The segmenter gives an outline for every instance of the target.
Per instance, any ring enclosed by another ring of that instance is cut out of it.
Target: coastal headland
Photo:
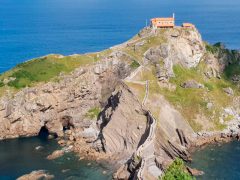
[[[54,54],[34,59],[18,65],[0,76],[0,139],[36,136],[42,131],[47,131],[50,137],[56,138],[63,149],[60,154],[69,151],[74,151],[88,158],[96,160],[106,160],[115,165],[114,179],[156,179],[164,176],[175,159],[179,158],[185,161],[191,160],[190,150],[211,142],[227,141],[240,138],[240,55],[238,51],[226,49],[221,43],[211,45],[203,41],[201,35],[195,27],[176,27],[165,29],[155,29],[146,27],[130,40],[124,43],[100,52],[66,56]],[[57,156],[57,152],[50,157]]]

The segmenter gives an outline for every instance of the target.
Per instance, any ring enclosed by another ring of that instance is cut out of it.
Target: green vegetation
[[[213,54],[217,53],[219,49],[219,46],[215,45],[206,44],[206,48],[207,52],[209,52]]]
[[[4,84],[1,80],[0,82],[0,87],[3,87],[4,85]]]
[[[201,129],[210,130],[221,130],[226,127],[218,121],[221,114],[223,107],[226,107],[232,103],[233,97],[228,96],[223,90],[223,88],[230,87],[233,89],[236,95],[240,93],[236,86],[229,81],[223,78],[221,79],[213,78],[209,79],[205,77],[204,73],[206,70],[206,66],[203,61],[198,67],[189,69],[183,67],[179,65],[173,66],[175,77],[170,78],[170,83],[172,84],[172,88],[162,86],[159,86],[158,81],[155,75],[156,71],[153,66],[148,70],[144,70],[140,75],[139,73],[139,78],[143,81],[147,79],[149,80],[149,87],[150,97],[155,94],[160,94],[164,96],[176,109],[178,109],[185,118],[196,132],[203,130]],[[188,80],[194,80],[199,83],[203,84],[206,87],[197,89],[187,88],[182,88],[180,85]],[[209,102],[214,103],[210,110],[206,107]],[[144,89],[140,90],[144,92]],[[137,93],[141,95],[141,92]],[[151,111],[154,112],[154,110]],[[205,119],[205,121],[202,120]]]
[[[52,55],[32,60],[18,65],[13,69],[7,72],[0,77],[2,80],[5,78],[13,77],[15,80],[9,82],[8,85],[17,89],[23,88],[28,86],[32,86],[34,83],[39,82],[46,82],[50,80],[54,77],[60,74],[60,72],[68,73],[81,65],[85,65],[89,63],[94,62],[94,58],[87,56],[71,56],[59,58],[59,57],[55,55]]]
[[[224,45],[220,44],[222,43],[217,43],[213,45],[207,44],[206,42],[206,48],[207,52],[217,55],[221,56],[224,55],[228,57],[228,62],[225,62],[226,66],[227,65],[224,71],[224,74],[225,78],[229,80],[230,79],[235,75],[240,75],[240,65],[238,59],[237,60],[238,54],[237,56],[238,52],[239,51],[226,49],[225,50]]]
[[[130,64],[130,66],[131,68],[136,69],[141,65],[135,60]]]
[[[215,79],[217,78],[208,79],[204,77],[204,71],[205,67],[203,63],[196,68],[188,69],[179,66],[174,66],[174,72],[176,77],[171,79],[170,82],[176,85],[175,91],[169,91],[167,88],[162,91],[170,102],[176,106],[174,107],[182,107],[178,110],[180,110],[184,116],[189,122],[195,131],[200,131],[202,128],[202,123],[195,121],[197,114],[202,114],[215,125],[215,129],[222,129],[226,127],[219,123],[219,119],[218,118],[220,114],[221,109],[231,103],[232,98],[227,95],[223,90],[223,88],[230,87],[237,91],[235,86],[230,82],[223,79]],[[205,85],[205,88],[197,89],[185,89],[179,86],[180,84],[186,81],[192,79],[197,81],[197,82]],[[210,110],[207,109],[207,103],[211,101],[214,105],[214,108]]]
[[[195,180],[195,178],[190,175],[187,171],[185,167],[184,162],[180,159],[179,158],[177,159],[170,165],[162,178],[162,180]]]
[[[143,42],[143,40],[141,39],[137,36],[134,37],[135,42],[132,44],[131,44],[124,49],[125,52],[135,58],[136,60],[141,61],[144,59],[142,58],[145,52],[150,48],[158,46],[161,44],[166,42],[166,37],[163,35],[166,30],[162,29],[160,30],[159,28],[158,36],[150,37],[145,38],[143,45],[136,48],[135,49],[135,44],[141,42]]]
[[[87,112],[86,117],[91,118],[89,119],[93,119],[97,118],[101,111],[102,110],[98,107],[95,107],[91,109]]]
[[[240,64],[239,64],[240,62],[236,62],[231,64],[230,64],[226,67],[224,71],[224,76],[225,74],[226,79],[230,79],[235,75],[240,75]]]
[[[53,81],[57,81],[59,80],[58,76],[61,72],[65,74],[69,73],[79,66],[85,66],[92,63],[96,62],[99,58],[99,56],[108,53],[107,51],[103,51],[100,55],[95,54],[77,55],[70,56],[50,55],[44,57],[38,58],[19,64],[12,69],[0,75],[0,96],[4,94],[6,91],[10,91],[14,93],[22,88],[35,86],[37,83]],[[3,82],[6,80],[7,83],[6,86]]]

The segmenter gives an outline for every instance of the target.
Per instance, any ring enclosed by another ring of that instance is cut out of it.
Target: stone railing
[[[140,167],[137,174],[137,179],[139,180],[143,180],[145,165],[146,167],[147,158],[150,156],[144,157],[144,150],[146,150],[148,146],[152,144],[150,143],[153,143],[153,140],[155,135],[156,121],[154,117],[152,115],[150,111],[148,111],[148,115],[150,128],[148,136],[145,141],[138,149],[136,152],[137,156],[141,157],[142,158]]]

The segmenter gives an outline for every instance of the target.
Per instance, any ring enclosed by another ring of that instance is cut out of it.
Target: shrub
[[[162,178],[162,180],[195,180],[195,178],[193,177],[187,172],[186,171],[184,163],[181,159],[179,159],[179,158],[175,160],[169,167]]]
[[[3,81],[0,81],[0,87],[3,87],[5,84],[4,85]]]
[[[95,107],[91,109],[87,112],[86,117],[90,118],[91,119],[97,118],[101,111],[102,110],[98,107]]]
[[[211,53],[214,54],[218,52],[219,48],[219,47],[214,45],[206,44],[206,50]]]
[[[130,64],[131,68],[135,69],[139,67],[140,65],[135,59],[131,64],[131,66]]]

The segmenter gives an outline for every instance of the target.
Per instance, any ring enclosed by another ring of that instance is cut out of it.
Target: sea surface
[[[42,138],[36,137],[26,138],[3,141],[0,141],[0,180],[14,180],[18,177],[24,174],[28,174],[34,170],[45,170],[56,177],[53,179],[62,180],[64,179],[69,180],[110,180],[112,176],[112,171],[107,165],[99,164],[89,161],[83,160],[79,160],[79,157],[72,153],[68,153],[62,157],[55,160],[49,160],[45,158],[55,150],[60,148],[55,140],[47,140]],[[38,150],[35,148],[39,146],[43,146]],[[103,171],[106,171],[106,174],[103,174]]]
[[[222,42],[228,47],[232,49],[240,49],[240,0],[113,0],[23,0],[19,1],[15,0],[0,0],[0,73],[10,69],[17,64],[29,59],[52,53],[68,55],[76,53],[82,53],[98,51],[105,49],[116,44],[122,43],[130,38],[146,25],[150,18],[160,16],[171,16],[174,11],[178,26],[183,22],[190,22],[194,23],[202,34],[203,39],[211,43]],[[55,175],[59,179],[65,179],[72,176],[78,179],[91,180],[109,179],[110,174],[104,176],[101,172],[107,168],[92,162],[92,166],[86,166],[90,162],[84,161],[79,161],[73,154],[69,154],[57,160],[51,161],[46,160],[46,156],[52,151],[58,147],[55,141],[47,141],[37,138],[27,138],[14,140],[0,141],[0,180],[8,180],[29,172],[33,170],[44,169]],[[222,179],[219,177],[226,177],[225,179],[235,179],[240,177],[240,151],[239,144],[235,142],[217,147],[210,146],[203,150],[195,153],[193,165],[205,171],[204,179]],[[40,145],[44,147],[42,151],[36,151],[35,147]],[[72,169],[66,173],[62,173],[63,169]]]
[[[81,53],[99,51],[127,40],[137,33],[146,23],[151,17],[166,16],[171,16],[174,11],[178,26],[183,22],[192,22],[197,26],[202,35],[204,40],[214,43],[220,41],[225,43],[229,48],[236,49],[240,49],[240,0],[113,0],[23,0],[19,1],[15,0],[0,0],[0,72],[6,71],[19,63],[32,58],[42,56],[51,53],[55,53],[67,55],[77,53]]]
[[[203,149],[197,151],[192,155],[193,161],[190,165],[192,167],[204,171],[205,174],[202,176],[200,176],[196,179],[203,180],[239,180],[240,178],[240,143],[236,141],[234,141],[229,143],[223,144],[209,145]]]

